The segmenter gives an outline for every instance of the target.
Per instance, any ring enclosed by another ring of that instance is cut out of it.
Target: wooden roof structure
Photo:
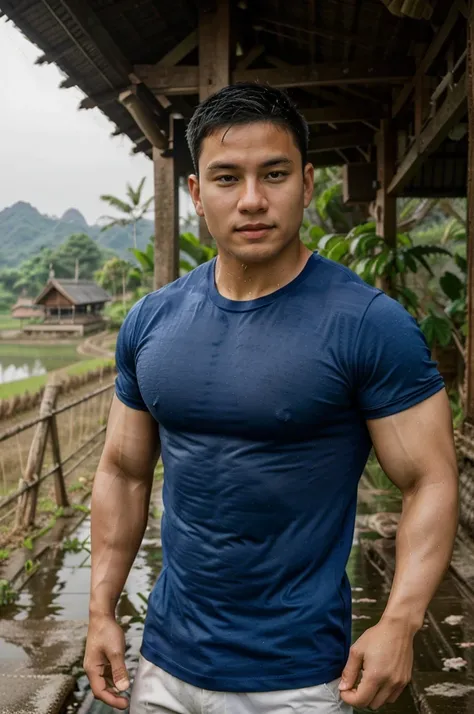
[[[290,3],[278,0],[143,0],[0,0],[0,10],[42,51],[37,63],[55,63],[66,74],[60,87],[78,86],[85,94],[80,109],[97,107],[117,125],[113,135],[127,135],[135,144],[134,150],[153,158],[155,187],[155,287],[160,287],[179,275],[178,179],[193,170],[184,137],[184,125],[198,103],[227,84],[243,81],[266,83],[287,89],[306,117],[311,129],[309,156],[315,166],[343,165],[350,195],[350,177],[365,175],[366,201],[374,201],[377,231],[391,246],[397,245],[396,200],[398,196],[446,197],[468,195],[469,253],[469,327],[467,370],[467,412],[474,424],[474,238],[471,234],[474,223],[474,0],[308,0]],[[201,219],[200,234],[203,241],[208,239],[206,223]]]
[[[56,291],[61,295],[69,302],[71,306],[101,305],[111,300],[110,295],[101,287],[92,281],[83,280],[63,279],[51,278],[42,291],[34,301],[34,305],[43,305],[50,291]]]
[[[466,137],[461,128],[450,134],[466,117],[465,87],[454,90],[465,83],[467,6],[464,0],[332,0],[283,3],[278,0],[177,0],[168,4],[155,0],[0,0],[0,9],[43,53],[37,63],[55,62],[66,75],[61,87],[77,86],[87,95],[79,107],[85,109],[97,106],[117,125],[114,134],[126,134],[135,144],[135,151],[151,155],[153,145],[166,150],[169,137],[169,117],[174,113],[186,118],[207,91],[227,82],[258,81],[286,88],[302,109],[311,125],[310,158],[317,167],[371,160],[381,119],[393,119],[398,135],[399,174],[394,177],[391,192],[401,195],[461,195],[466,193]],[[218,34],[213,52],[201,51],[214,32]],[[425,163],[418,160],[419,152],[431,155]],[[227,48],[225,44],[226,26],[232,28]],[[452,103],[440,114],[448,94]],[[442,123],[441,135],[435,125]]]

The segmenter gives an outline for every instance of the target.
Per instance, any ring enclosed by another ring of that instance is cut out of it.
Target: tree
[[[145,176],[140,182],[137,188],[133,189],[130,184],[126,184],[126,192],[129,202],[120,199],[109,194],[101,195],[100,198],[111,207],[121,212],[123,215],[118,217],[110,216],[102,216],[100,220],[104,220],[109,221],[102,227],[102,231],[118,226],[132,226],[133,246],[135,250],[137,247],[136,232],[137,234],[137,222],[143,218],[148,211],[151,204],[154,199],[153,196],[142,202],[142,193],[145,181]]]
[[[95,273],[95,279],[103,288],[113,295],[117,295],[127,289],[134,289],[140,285],[140,279],[136,277],[137,270],[132,264],[127,261],[117,257],[113,257],[106,261],[102,268]]]
[[[92,280],[96,271],[101,267],[104,261],[104,253],[97,243],[86,234],[81,233],[72,235],[54,251],[51,257],[56,277],[61,278],[73,278],[75,274],[76,260],[79,264],[79,278],[86,279]]]

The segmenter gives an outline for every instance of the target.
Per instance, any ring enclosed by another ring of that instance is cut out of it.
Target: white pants
[[[184,682],[141,657],[133,686],[130,707],[130,714],[352,714],[353,709],[341,700],[338,689],[339,679],[329,683],[301,689],[245,693],[225,692],[217,692],[199,688]]]

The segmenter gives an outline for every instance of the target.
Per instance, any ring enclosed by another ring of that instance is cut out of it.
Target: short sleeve
[[[116,363],[117,375],[115,383],[115,389],[117,397],[127,406],[137,410],[148,411],[139,389],[136,372],[137,323],[144,298],[141,298],[131,309],[127,315],[119,331],[116,347]]]
[[[444,383],[435,363],[431,358],[431,354],[423,334],[414,319],[399,303],[381,293],[372,300],[363,318],[355,346],[355,366],[357,377],[357,395],[359,407],[366,419],[377,419],[403,411],[428,398],[444,388]]]

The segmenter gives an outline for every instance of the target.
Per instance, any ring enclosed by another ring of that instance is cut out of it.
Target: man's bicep
[[[139,480],[151,478],[160,454],[159,428],[157,423],[149,412],[131,408],[121,401],[114,395],[108,419],[106,438],[99,468],[115,467],[130,477]]]
[[[457,481],[457,466],[453,435],[452,418],[448,397],[444,389],[404,411],[382,418],[368,420],[367,423],[377,457],[383,469],[390,479],[404,492],[412,490],[421,484],[438,483],[447,479]]]

